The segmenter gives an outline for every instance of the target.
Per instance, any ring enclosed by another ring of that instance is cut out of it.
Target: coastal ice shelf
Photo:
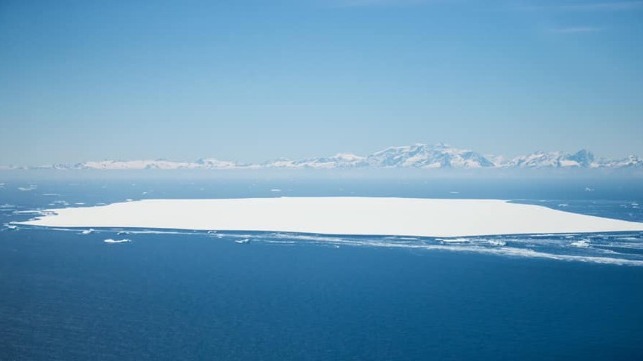
[[[57,209],[48,210],[44,215],[19,224],[50,227],[102,227],[250,231],[269,231],[351,235],[385,235],[439,237],[553,233],[578,233],[632,231],[643,231],[643,223],[625,221],[570,213],[535,205],[516,204],[500,200],[437,199],[361,197],[285,197],[279,198],[207,199],[167,199],[132,201],[101,206]]]

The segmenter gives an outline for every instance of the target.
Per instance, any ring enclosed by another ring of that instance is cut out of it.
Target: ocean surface
[[[49,208],[89,206],[137,199],[308,196],[387,196],[441,198],[494,198],[541,205],[572,212],[643,222],[643,182],[637,178],[509,179],[438,178],[366,179],[358,177],[191,177],[85,176],[81,173],[54,175],[26,175],[0,178],[0,360],[546,360],[643,360],[643,232],[453,238],[449,239],[381,236],[363,237],[265,232],[198,232],[144,229],[53,229],[11,226],[9,222],[29,219]]]

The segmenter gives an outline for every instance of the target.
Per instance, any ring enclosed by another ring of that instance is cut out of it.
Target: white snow
[[[280,198],[210,199],[166,199],[133,201],[93,207],[81,207],[49,210],[45,214],[26,222],[14,222],[19,224],[54,227],[99,227],[216,230],[300,232],[322,234],[457,237],[481,235],[557,233],[576,233],[618,231],[643,231],[643,223],[632,222],[570,213],[535,205],[515,204],[499,200],[434,199],[367,197],[284,197]]]

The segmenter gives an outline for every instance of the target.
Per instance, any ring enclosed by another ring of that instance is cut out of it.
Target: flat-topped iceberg
[[[280,198],[208,199],[163,199],[134,201],[91,207],[68,208],[48,210],[44,215],[19,224],[50,227],[101,227],[253,231],[269,231],[355,235],[380,235],[446,237],[518,234],[610,232],[623,231],[643,231],[643,223],[625,221],[571,213],[534,205],[512,203],[501,200],[438,199],[364,197],[284,197]]]

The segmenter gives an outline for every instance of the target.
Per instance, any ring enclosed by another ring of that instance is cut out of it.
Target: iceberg
[[[128,239],[123,239],[119,240],[111,239],[106,239],[105,238],[104,243],[110,244],[114,244],[125,243],[132,242]]]
[[[384,235],[432,237],[458,237],[517,234],[549,234],[636,231],[643,231],[643,223],[577,214],[535,205],[512,203],[504,200],[484,199],[437,199],[370,197],[280,197],[276,198],[205,199],[163,199],[131,201],[91,207],[75,207],[49,210],[33,219],[15,224],[50,227],[177,229],[235,231],[262,231],[346,235]]]

